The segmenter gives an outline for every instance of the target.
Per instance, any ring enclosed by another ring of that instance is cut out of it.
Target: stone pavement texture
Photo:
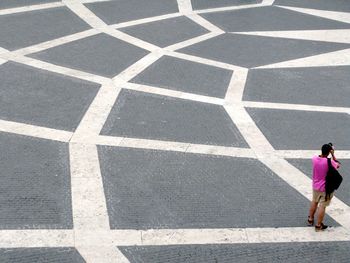
[[[350,84],[350,1],[344,0],[121,0],[1,0],[0,8],[0,262],[84,262],[91,263],[132,262],[350,262],[350,202],[348,173],[350,165]],[[342,165],[343,183],[327,212],[325,222],[333,227],[322,234],[305,225],[311,193],[311,158],[326,142],[333,142]]]

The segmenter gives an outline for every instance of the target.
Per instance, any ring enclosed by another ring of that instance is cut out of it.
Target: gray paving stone
[[[152,22],[120,29],[122,31],[133,36],[141,39],[145,41],[156,45],[161,47],[165,47],[192,38],[202,35],[209,32],[209,31],[200,26],[188,18],[183,16],[179,17]]]
[[[128,67],[136,62],[150,52],[132,45],[106,34],[99,34],[90,37],[72,42],[46,50],[30,55],[32,57],[40,59],[51,63],[84,71],[91,73],[108,77],[113,77]]]
[[[176,0],[142,0],[144,1],[136,0],[119,0],[117,1],[111,1],[101,2],[86,4],[86,6],[104,21],[108,24],[113,24],[118,23],[150,17],[174,13],[178,12],[178,6]]]
[[[158,246],[137,246],[119,247],[123,254],[129,259],[130,263],[175,263],[179,262],[186,263],[215,263],[219,262],[250,263],[273,263],[317,262],[344,263],[349,262],[350,252],[350,242],[307,242],[303,243],[274,243],[252,244],[220,244],[216,245],[212,244],[204,245],[180,245]]]
[[[149,85],[192,93],[209,96],[224,98],[232,75],[232,71],[193,62],[177,58],[166,56],[164,56],[134,78],[131,82]]]
[[[249,71],[243,97],[243,100],[299,104],[346,107],[350,107],[350,100],[349,102],[350,92],[349,86],[350,78],[350,66],[342,66],[340,67],[322,67],[300,68],[263,69],[252,69]]]
[[[349,193],[350,185],[349,171],[350,169],[350,162],[349,158],[344,160],[340,160],[341,162],[341,166],[339,170],[343,177],[343,181],[341,185],[337,191],[336,192],[336,197],[343,201],[344,202],[348,205],[350,205],[350,191]],[[310,159],[287,159],[288,163],[289,162],[296,167],[306,175],[311,178],[312,178],[312,169],[311,156]],[[318,153],[316,152],[315,154],[320,154],[320,152]]]
[[[216,105],[179,99],[140,92],[123,90],[120,94],[102,130],[101,134],[105,135],[162,140],[215,145],[221,145],[243,147],[248,147],[240,133],[227,114],[223,107]]]
[[[53,8],[28,12],[5,15],[0,16],[0,46],[6,49],[13,50],[40,43],[46,41],[72,34],[89,29],[88,25],[66,7],[61,7],[57,8]]]
[[[103,146],[99,146],[98,150],[111,228],[116,229],[205,228],[254,227],[292,227],[305,226],[305,218],[310,202],[293,189],[259,162],[253,159],[224,157],[194,154]],[[327,222],[337,224],[327,217]]]
[[[250,68],[290,60],[319,54],[349,48],[350,45],[346,44],[330,43],[318,41],[299,40],[269,37],[253,36],[234,34],[224,34],[219,36],[179,50],[180,52],[220,61],[236,65]]]
[[[85,263],[85,260],[81,256],[78,251],[74,248],[69,248],[65,247],[59,248],[47,248],[41,247],[43,248],[0,248],[0,261],[3,263]]]
[[[203,17],[224,30],[230,32],[268,31],[289,30],[308,30],[331,29],[346,29],[350,28],[350,24],[305,14],[272,6],[267,6],[265,7],[261,7],[212,13],[208,13],[202,14]]]
[[[41,4],[56,2],[58,2],[58,0],[1,0],[0,3],[0,7],[1,9],[6,8],[11,8],[25,6]]]
[[[1,151],[0,158],[1,173],[0,182],[0,229],[69,229],[73,227],[72,219],[69,165],[69,160],[68,145],[64,143],[11,134],[5,133],[0,133],[0,144],[2,148],[7,150]]]
[[[318,1],[310,0],[275,0],[274,3],[276,5],[289,6],[305,8],[317,9],[324,10],[334,11],[345,12],[349,12],[350,10],[349,0],[333,0],[332,1],[326,0],[316,0]]]
[[[313,112],[311,111],[284,110],[249,108],[247,110],[258,126],[263,133],[274,147],[276,149],[288,149],[292,150],[309,149],[317,149],[325,143],[332,142],[336,145],[338,149],[345,150],[350,150],[350,143],[347,136],[350,134],[350,116],[345,113]]]
[[[232,6],[240,5],[255,4],[260,3],[263,1],[261,0],[214,0],[216,1],[208,0],[191,0],[193,9],[197,10],[199,9],[203,9],[214,8]]]
[[[76,79],[43,70],[37,69],[24,65],[13,62],[8,62],[0,66],[0,118],[2,119],[58,129],[74,131],[98,91],[98,85],[89,82]]]

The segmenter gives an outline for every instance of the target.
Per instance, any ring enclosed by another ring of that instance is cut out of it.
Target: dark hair
[[[322,153],[322,155],[327,156],[328,156],[328,155],[332,149],[332,146],[329,144],[324,144],[321,149]]]

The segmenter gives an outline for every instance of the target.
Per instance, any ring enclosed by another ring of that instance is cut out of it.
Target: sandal
[[[316,232],[323,231],[328,228],[328,226],[323,224],[322,222],[321,225],[317,226],[316,224],[315,229]]]
[[[308,226],[313,226],[314,224],[314,219],[310,219],[312,218],[309,216],[308,217],[308,221],[307,219]]]

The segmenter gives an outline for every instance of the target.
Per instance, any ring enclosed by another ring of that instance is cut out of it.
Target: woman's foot
[[[308,226],[313,226],[314,224],[314,219],[309,216],[308,217],[308,221],[307,219]]]
[[[323,231],[328,228],[328,226],[323,224],[322,222],[320,225],[316,225],[315,228],[315,230],[316,232]]]

